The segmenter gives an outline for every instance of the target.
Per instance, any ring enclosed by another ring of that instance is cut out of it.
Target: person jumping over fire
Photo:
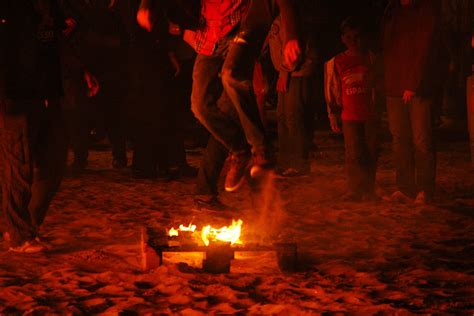
[[[220,2],[201,0],[200,24],[196,30],[184,30],[184,39],[193,46],[198,54],[194,67],[191,103],[194,114],[216,140],[228,150],[230,166],[225,181],[225,189],[229,192],[235,191],[242,185],[244,177],[251,166],[251,174],[256,175],[260,171],[272,165],[269,146],[260,117],[251,82],[254,64],[273,21],[281,10],[283,23],[288,23],[288,38],[285,48],[285,57],[290,63],[296,63],[300,58],[301,50],[296,36],[295,19],[289,0],[261,1],[235,0],[224,0]],[[151,29],[149,1],[144,0],[136,17],[144,29]],[[216,103],[224,90],[227,94],[238,117],[237,121],[233,119],[233,115],[222,111]],[[241,23],[245,15],[245,22]]]

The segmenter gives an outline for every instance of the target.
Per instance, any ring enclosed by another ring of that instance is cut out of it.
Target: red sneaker
[[[231,153],[230,158],[230,165],[229,170],[226,176],[225,183],[225,190],[228,192],[233,192],[240,188],[244,180],[245,173],[249,170],[251,158],[250,153],[245,151],[246,152]]]
[[[42,252],[48,250],[47,246],[41,242],[35,239],[29,241],[25,241],[22,245],[14,247],[10,247],[8,251],[19,253],[37,253]]]
[[[274,161],[270,155],[264,150],[259,150],[254,153],[253,158],[253,163],[250,172],[251,177],[253,178],[260,177],[264,172],[269,170],[273,168],[274,164]]]

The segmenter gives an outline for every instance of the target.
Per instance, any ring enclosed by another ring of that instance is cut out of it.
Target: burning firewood
[[[161,227],[150,228],[144,229],[142,235],[142,264],[145,270],[155,268],[163,263],[163,254],[180,254],[179,257],[183,258],[182,254],[189,254],[189,257],[202,258],[202,267],[204,271],[211,273],[229,273],[231,268],[231,264],[235,257],[235,252],[272,252],[277,253],[275,257],[279,267],[283,271],[295,271],[297,267],[297,247],[295,243],[288,242],[282,243],[276,243],[270,246],[266,246],[255,243],[245,243],[241,240],[243,220],[233,220],[232,225],[219,228],[214,228],[210,225],[205,226],[201,230],[197,230],[196,225],[190,224],[186,226],[181,225],[177,228],[165,229]],[[152,249],[155,255],[149,253]]]

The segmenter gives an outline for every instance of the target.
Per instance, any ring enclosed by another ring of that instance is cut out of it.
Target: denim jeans
[[[45,217],[50,203],[60,185],[65,165],[67,150],[67,141],[64,130],[63,116],[59,102],[50,99],[46,108],[44,100],[28,101],[0,101],[0,162],[2,166],[2,208],[12,243],[15,246],[35,237]]]
[[[248,146],[243,132],[244,124],[242,124],[231,115],[222,110],[218,105],[218,101],[224,91],[222,80],[220,75],[228,50],[230,38],[224,38],[218,42],[215,53],[211,56],[199,54],[195,61],[193,72],[193,84],[191,98],[191,108],[195,116],[214,138],[220,142],[228,151],[235,152],[247,150]]]
[[[224,64],[222,72],[222,81],[226,92],[233,104],[244,132],[248,143],[252,148],[252,152],[264,151],[267,147],[263,124],[261,119],[255,94],[253,88],[253,76],[254,66],[260,51],[262,45],[251,45],[233,42],[229,47],[229,51]]]
[[[348,188],[351,193],[360,194],[373,194],[375,190],[376,169],[378,156],[378,120],[374,119],[366,121],[343,121],[343,128],[345,148],[345,157],[347,178]]]
[[[203,195],[209,195],[218,196],[218,182],[227,157],[228,157],[228,151],[226,147],[211,134],[201,162],[197,178],[196,190],[196,194]],[[229,117],[235,121],[239,121],[235,110],[227,94],[224,92],[217,102],[219,109]]]
[[[400,97],[387,97],[387,106],[389,125],[392,136],[394,154],[396,170],[396,180],[399,190],[408,195],[414,196],[419,192],[423,191],[429,196],[434,195],[435,185],[436,163],[435,151],[432,132],[432,119],[433,101],[430,99],[416,96],[406,105]]]

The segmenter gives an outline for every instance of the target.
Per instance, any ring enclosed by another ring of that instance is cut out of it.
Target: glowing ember
[[[233,245],[242,243],[240,239],[241,232],[241,228],[243,221],[239,219],[238,221],[233,220],[232,226],[227,227],[227,226],[217,229],[213,228],[209,225],[202,229],[201,236],[202,240],[207,247],[211,241],[218,241],[229,242]]]
[[[193,232],[197,229],[196,225],[189,224],[188,226],[180,225],[178,229],[172,228],[168,231],[168,235],[171,237],[179,236],[179,232]]]

